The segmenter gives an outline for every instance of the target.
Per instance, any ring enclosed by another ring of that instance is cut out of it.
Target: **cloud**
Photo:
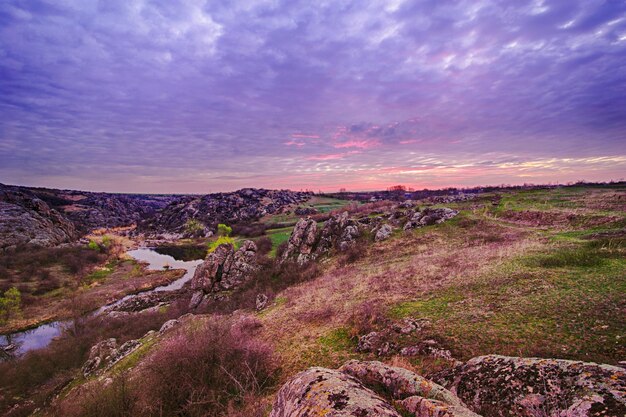
[[[448,166],[498,153],[508,160],[529,161],[570,159],[583,166],[585,158],[618,157],[626,154],[626,69],[622,64],[626,58],[626,4],[620,1],[596,2],[565,0],[484,2],[480,1],[312,2],[279,0],[215,2],[204,1],[108,0],[21,1],[7,0],[0,3],[0,175],[3,181],[116,190],[129,186],[128,177],[138,178],[133,190],[178,182],[181,189],[232,189],[242,184],[244,175],[253,187],[257,181],[303,181],[317,171],[316,183],[338,184],[348,171],[365,167],[373,185],[389,168],[405,167],[417,155],[431,154]],[[490,168],[492,179],[525,175],[524,166]],[[616,172],[605,163],[594,175],[609,177]],[[475,181],[490,182],[489,177],[474,176]],[[419,179],[441,183],[437,176]]]

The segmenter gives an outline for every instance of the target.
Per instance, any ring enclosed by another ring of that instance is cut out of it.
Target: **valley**
[[[76,232],[64,242],[40,238],[45,233],[35,219],[31,241],[5,246],[0,258],[2,292],[16,287],[20,296],[18,308],[4,310],[2,334],[25,332],[0,339],[5,357],[0,366],[0,403],[6,415],[196,415],[274,415],[291,403],[280,395],[299,395],[284,388],[297,373],[319,366],[341,391],[347,371],[367,387],[371,372],[408,372],[448,388],[473,369],[469,364],[484,356],[496,366],[520,360],[550,380],[551,388],[520,379],[517,383],[539,391],[545,415],[583,405],[616,416],[623,410],[625,340],[626,276],[624,237],[626,222],[626,186],[620,183],[561,187],[501,188],[463,192],[447,190],[427,196],[394,193],[346,196],[245,189],[228,195],[178,196],[163,207],[151,207],[157,197],[145,196],[148,207],[119,217],[127,222],[90,222],[69,215],[62,205],[43,207],[38,194],[8,186],[2,203],[50,217],[49,228],[72,223]],[[493,410],[480,398],[496,395],[487,382],[494,375],[473,376],[477,385],[455,390],[447,400],[451,415],[509,416],[527,409],[525,397],[501,395],[500,406]],[[529,362],[530,358],[546,358],[553,367],[588,367],[595,397],[587,399],[566,376],[541,368],[549,362]],[[398,398],[382,393],[381,406],[403,411]],[[560,404],[553,397],[564,384],[571,384],[569,397]],[[316,392],[306,407],[331,407]],[[604,377],[594,363],[606,364],[612,374]],[[199,367],[215,376],[207,380],[193,370]],[[214,397],[221,377],[228,390]],[[601,391],[607,377],[614,382],[610,392]],[[4,242],[16,242],[15,233],[9,232]],[[194,383],[169,386],[181,378]],[[369,395],[355,386],[353,395]],[[222,358],[207,362],[206,355]],[[10,225],[12,216],[0,220]],[[202,402],[188,402],[199,395]]]

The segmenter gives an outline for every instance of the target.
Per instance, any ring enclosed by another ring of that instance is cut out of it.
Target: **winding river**
[[[162,270],[167,267],[171,269],[184,269],[186,272],[181,278],[166,285],[160,286],[153,289],[142,292],[170,291],[179,289],[193,277],[196,267],[202,263],[202,259],[187,261],[176,259],[170,255],[157,252],[157,250],[149,248],[140,248],[126,252],[132,258],[142,263],[147,263],[148,270]],[[4,335],[0,335],[0,348],[5,346],[12,345],[16,347],[8,352],[13,356],[19,356],[29,351],[46,347],[52,340],[60,335],[65,327],[71,322],[67,321],[56,321],[40,325],[40,326],[27,330]],[[130,299],[138,294],[126,295],[121,299],[100,308],[90,314],[97,315],[120,302]]]

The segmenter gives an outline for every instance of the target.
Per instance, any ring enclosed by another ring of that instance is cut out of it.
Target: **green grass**
[[[272,243],[272,248],[269,254],[270,257],[275,257],[278,246],[285,242],[289,240],[290,235],[293,228],[291,227],[285,227],[287,228],[275,229],[268,231],[267,236],[271,239]]]
[[[117,261],[111,261],[106,264],[104,268],[95,270],[85,277],[85,282],[89,284],[98,281],[104,280],[113,273],[114,270],[117,265]]]
[[[450,290],[424,300],[411,301],[402,303],[395,306],[389,311],[392,318],[401,318],[409,316],[416,317],[428,317],[434,319],[438,319],[448,317],[452,310],[452,304],[463,299],[461,294],[454,290]]]
[[[338,352],[343,351],[350,350],[356,347],[356,343],[350,336],[350,330],[346,327],[341,327],[331,331],[324,336],[320,336],[319,340],[320,344],[334,351]]]
[[[626,354],[626,345],[623,336],[626,320],[619,312],[626,304],[626,260],[623,243],[593,241],[573,246],[547,247],[541,252],[518,256],[472,281],[432,292],[428,298],[396,304],[390,311],[390,316],[394,318],[410,316],[429,319],[433,324],[430,336],[442,340],[458,356],[464,359],[481,354],[494,353],[521,356],[555,357],[612,363],[616,362]]]

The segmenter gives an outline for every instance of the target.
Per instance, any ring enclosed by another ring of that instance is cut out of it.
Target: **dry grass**
[[[273,341],[282,358],[283,367],[288,370],[287,374],[309,366],[324,364],[331,366],[337,366],[348,357],[356,356],[353,352],[343,350],[349,343],[336,332],[355,320],[355,312],[361,312],[363,303],[375,301],[377,310],[385,310],[405,301],[415,299],[454,283],[462,282],[472,276],[477,276],[514,255],[525,252],[536,246],[537,242],[516,230],[494,224],[488,233],[498,239],[475,239],[476,235],[485,237],[485,223],[472,224],[470,231],[454,226],[445,226],[409,233],[388,241],[373,245],[368,255],[347,266],[342,266],[336,261],[331,261],[326,273],[317,279],[288,288],[277,296],[286,302],[262,314],[264,334],[268,341]],[[349,329],[346,338],[352,336]]]

